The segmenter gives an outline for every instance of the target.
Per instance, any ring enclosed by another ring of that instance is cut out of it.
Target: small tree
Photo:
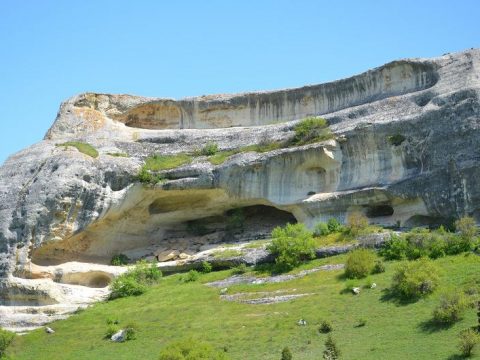
[[[405,263],[399,266],[395,272],[392,281],[392,290],[402,297],[408,299],[413,299],[421,297],[433,292],[438,285],[439,281],[438,270],[431,260],[423,258],[422,259]]]
[[[301,262],[315,257],[315,243],[312,237],[312,233],[308,231],[304,224],[299,223],[297,224],[287,224],[284,228],[276,227],[272,232],[272,243],[268,246],[268,250],[276,257],[276,263],[279,271],[287,271],[301,264]]]
[[[477,233],[477,229],[475,220],[471,217],[463,217],[461,218],[455,222],[455,227],[462,237],[467,240],[471,240],[476,234]]]
[[[353,251],[349,254],[345,264],[345,276],[348,278],[363,278],[370,274],[374,268],[375,264],[375,259],[376,257],[373,251],[365,249],[358,249]]]
[[[336,343],[331,336],[328,336],[327,340],[325,342],[325,349],[323,353],[323,359],[328,360],[335,360],[339,359],[340,355],[340,351],[337,346]]]
[[[291,360],[293,359],[292,354],[289,348],[288,347],[284,347],[282,351],[281,360]]]
[[[480,341],[480,335],[475,331],[471,329],[468,329],[461,332],[460,331],[459,337],[459,341],[458,346],[461,352],[464,357],[470,357],[472,354],[474,348]]]
[[[349,214],[347,218],[347,224],[350,231],[352,235],[358,235],[369,226],[368,218],[360,212],[354,212],[350,214]]]
[[[434,309],[433,314],[433,318],[436,323],[443,324],[452,324],[460,320],[462,316],[468,305],[468,302],[463,293],[459,292],[457,292],[450,294],[446,294],[441,297],[439,305]]]

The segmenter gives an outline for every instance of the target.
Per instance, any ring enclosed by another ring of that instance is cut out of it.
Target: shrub
[[[104,339],[112,339],[110,338],[120,330],[119,326],[118,326],[114,324],[109,324],[105,333]]]
[[[130,323],[130,324],[127,325],[124,330],[125,340],[126,341],[132,340],[136,339],[136,335],[137,333],[135,324]]]
[[[458,347],[464,357],[470,357],[472,354],[474,348],[480,341],[480,335],[475,331],[471,329],[467,329],[459,333],[459,340]]]
[[[347,222],[348,228],[351,234],[353,235],[357,235],[359,234],[367,228],[369,224],[367,217],[360,212],[354,212],[350,214],[349,214],[347,218]]]
[[[332,331],[333,330],[333,326],[330,321],[324,320],[323,320],[320,325],[318,330],[319,330],[320,333],[328,333]]]
[[[226,353],[215,349],[209,344],[189,339],[187,340],[177,341],[166,346],[160,353],[159,360],[193,360],[197,359],[220,360],[227,360],[229,359]]]
[[[445,241],[446,241],[445,248],[445,253],[448,255],[454,255],[471,250],[473,242],[473,239],[464,237],[460,235],[454,234],[447,234]]]
[[[406,239],[397,235],[392,234],[390,240],[386,241],[382,247],[379,252],[383,256],[384,256],[386,260],[400,260],[405,259],[407,255],[408,243]]]
[[[130,296],[137,296],[147,292],[147,286],[156,282],[161,278],[162,274],[161,272],[154,263],[149,263],[145,261],[141,261],[134,265],[136,266],[125,273],[119,276],[111,283],[110,288],[111,290],[110,299],[113,299]]]
[[[110,287],[111,290],[110,299],[114,299],[124,297],[141,295],[147,291],[147,286],[144,284],[139,282],[134,278],[125,274],[118,276],[111,284]]]
[[[266,248],[276,257],[275,262],[279,271],[287,271],[299,265],[303,261],[315,258],[315,243],[312,237],[312,233],[308,231],[304,224],[298,223],[296,224],[287,224],[284,228],[276,227],[272,232],[272,243]]]
[[[474,219],[471,217],[462,217],[455,222],[455,227],[456,229],[460,234],[462,238],[470,240],[476,235],[477,231],[476,223]]]
[[[289,348],[288,347],[284,347],[282,351],[281,360],[291,360],[293,359],[292,354]]]
[[[99,154],[97,150],[92,146],[90,144],[76,141],[71,141],[69,142],[62,143],[60,144],[56,144],[57,147],[61,147],[59,146],[66,147],[74,147],[80,152],[93,158],[97,158]]]
[[[316,237],[329,235],[330,234],[330,230],[327,223],[321,222],[316,224],[313,231],[313,235]]]
[[[376,260],[373,268],[372,271],[373,274],[377,274],[385,272],[385,267],[384,263],[380,260]]]
[[[301,121],[294,127],[295,135],[292,141],[292,145],[300,145],[310,143],[317,142],[330,139],[334,136],[329,128],[327,120],[320,118],[310,117]]]
[[[163,177],[157,174],[154,174],[150,171],[145,166],[142,166],[139,172],[136,177],[136,180],[144,184],[149,184],[153,185],[159,182],[163,181]]]
[[[405,141],[406,137],[400,134],[396,134],[387,137],[389,143],[394,146],[398,146],[402,144]]]
[[[5,352],[8,347],[11,343],[15,337],[15,334],[11,332],[0,328],[0,357],[1,359],[4,355],[5,357]]]
[[[341,232],[344,230],[343,227],[343,225],[335,218],[330,218],[327,223],[328,228],[330,233]]]
[[[367,321],[366,319],[362,318],[361,318],[357,320],[357,325],[356,323],[355,327],[364,327],[366,325]]]
[[[210,273],[212,271],[212,267],[211,263],[210,263],[207,261],[203,261],[201,265],[201,271],[204,273]]]
[[[232,274],[234,274],[238,275],[246,273],[248,270],[248,268],[245,263],[242,263],[238,265],[237,266],[232,268]]]
[[[200,274],[198,271],[194,270],[191,270],[185,274],[181,276],[180,280],[185,283],[194,282],[198,280],[200,276]]]
[[[227,213],[227,217],[226,230],[227,234],[233,234],[237,232],[243,232],[244,230],[245,220],[245,216],[243,210],[244,209],[239,208],[231,210]]]
[[[118,266],[122,266],[128,264],[129,259],[130,260],[126,255],[122,254],[117,254],[119,255],[114,255],[111,260],[111,265]]]
[[[365,277],[371,273],[374,267],[375,255],[373,251],[365,249],[356,249],[349,254],[346,261],[345,266],[345,276],[348,278],[361,278]]]
[[[200,154],[206,156],[210,156],[214,155],[219,151],[218,144],[210,141],[201,149]]]
[[[438,271],[435,265],[429,259],[422,259],[405,263],[397,267],[392,280],[392,290],[400,296],[406,299],[415,299],[433,292],[438,285],[439,280]]]
[[[440,299],[440,303],[436,306],[433,312],[433,319],[435,323],[442,324],[452,324],[460,320],[463,314],[468,306],[468,302],[464,294],[460,292],[455,292],[455,293],[443,295]]]
[[[335,341],[334,340],[331,336],[328,336],[327,340],[325,342],[325,349],[323,353],[323,359],[328,360],[336,360],[340,358],[340,351],[337,346]]]

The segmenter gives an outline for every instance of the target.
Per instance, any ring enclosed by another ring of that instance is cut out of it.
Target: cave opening
[[[366,214],[368,218],[372,218],[389,216],[393,215],[394,211],[393,207],[391,205],[387,204],[380,204],[382,205],[377,205],[371,206],[367,208]]]

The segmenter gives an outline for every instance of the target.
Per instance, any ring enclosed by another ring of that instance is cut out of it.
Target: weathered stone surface
[[[409,59],[396,61],[351,78],[330,83],[280,91],[208,96],[178,100],[138,97],[126,95],[84,94],[73,97],[62,104],[55,122],[42,141],[11,156],[0,169],[0,299],[2,304],[10,304],[22,297],[38,297],[40,303],[62,297],[62,290],[57,289],[53,297],[50,283],[95,290],[90,298],[97,298],[98,286],[106,278],[71,275],[72,284],[61,284],[69,275],[58,276],[48,270],[28,271],[34,266],[58,266],[71,261],[95,264],[108,264],[113,255],[123,253],[133,260],[174,251],[183,256],[187,265],[196,252],[217,244],[265,238],[274,226],[297,220],[310,225],[333,216],[343,222],[350,211],[362,211],[375,223],[406,226],[434,223],[466,214],[480,218],[480,82],[480,50],[470,50],[433,59]],[[210,142],[216,142],[221,150],[229,150],[263,142],[291,139],[296,122],[304,117],[320,115],[328,120],[336,138],[325,142],[261,153],[247,152],[234,155],[221,165],[212,165],[205,156],[195,156],[191,163],[162,173],[166,181],[153,187],[136,183],[135,178],[147,155],[192,153]],[[99,157],[94,159],[70,147],[55,146],[69,140],[86,142],[98,149]],[[244,232],[227,229],[233,208],[244,208],[245,217]],[[195,235],[188,229],[192,221],[201,221],[208,230],[206,234]],[[128,157],[115,157],[113,153],[125,153]]]

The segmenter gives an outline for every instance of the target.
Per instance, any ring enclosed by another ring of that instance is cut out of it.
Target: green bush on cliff
[[[276,227],[272,232],[272,242],[267,248],[275,257],[276,266],[278,271],[287,271],[301,264],[303,261],[313,259],[315,256],[315,244],[312,233],[301,223],[295,224],[288,224],[284,227]]]
[[[292,145],[302,145],[310,143],[322,141],[330,139],[334,136],[329,127],[326,119],[313,117],[309,117],[304,119],[294,126],[295,135],[292,141]]]
[[[111,292],[110,299],[113,299],[131,296],[137,296],[147,292],[148,286],[157,282],[162,277],[162,273],[158,268],[155,263],[149,263],[145,261],[140,261],[134,267],[118,277],[111,283],[110,288]]]

